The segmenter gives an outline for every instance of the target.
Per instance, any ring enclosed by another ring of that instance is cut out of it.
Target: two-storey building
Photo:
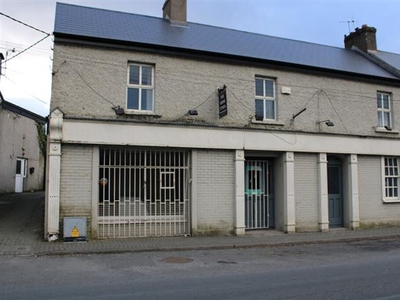
[[[55,21],[54,58],[48,160],[48,180],[46,198],[46,235],[52,239],[58,236],[63,217],[87,217],[90,237],[95,238],[213,234],[246,234],[246,230],[272,228],[289,233],[300,231],[326,231],[336,227],[354,228],[373,226],[400,225],[399,171],[400,81],[398,74],[378,64],[353,47],[339,48],[186,22],[186,1],[167,0],[160,18],[58,3]]]

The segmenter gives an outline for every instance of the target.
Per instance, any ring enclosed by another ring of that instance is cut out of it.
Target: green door
[[[328,199],[329,221],[330,227],[343,227],[343,208],[342,185],[342,168],[340,160],[335,159],[331,159],[331,162],[328,158]]]

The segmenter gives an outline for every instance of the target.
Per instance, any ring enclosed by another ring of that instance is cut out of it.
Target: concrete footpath
[[[7,256],[21,256],[62,255],[121,253],[152,251],[170,251],[216,249],[288,246],[306,244],[349,242],[364,240],[395,239],[400,239],[400,227],[360,230],[335,229],[325,233],[318,232],[306,233],[286,234],[276,231],[261,231],[250,232],[245,236],[241,237],[233,236],[181,237],[168,237],[98,240],[90,240],[86,242],[43,242],[43,230],[44,192],[40,192],[4,195],[0,195],[0,255]]]

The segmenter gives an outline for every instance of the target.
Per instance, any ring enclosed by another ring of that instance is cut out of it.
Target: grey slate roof
[[[16,113],[20,115],[31,119],[35,121],[40,124],[45,124],[46,122],[46,118],[30,111],[26,109],[7,101],[4,99],[2,94],[0,91],[0,108],[1,108],[8,111]]]
[[[228,56],[237,58],[250,59],[322,69],[390,79],[399,79],[372,62],[353,51],[340,48],[281,38],[188,22],[187,27],[171,25],[167,20],[159,18],[67,4],[57,2],[54,34],[57,38],[59,35],[84,38],[91,38],[128,43],[143,44],[147,46],[163,47],[172,49]]]
[[[378,51],[371,53],[372,56],[376,56],[377,57],[384,62],[389,65],[396,69],[396,70],[400,72],[400,55],[398,54],[380,51]]]

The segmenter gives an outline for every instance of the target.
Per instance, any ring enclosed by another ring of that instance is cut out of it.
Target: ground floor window
[[[139,149],[119,149],[101,148],[99,155],[99,206],[98,211],[99,223],[103,225],[104,234],[109,235],[113,237],[140,236],[164,236],[182,234],[186,234],[188,230],[188,211],[189,202],[190,159],[188,151],[153,150]],[[117,225],[117,232],[114,231]]]
[[[399,162],[397,157],[382,157],[383,175],[383,184],[384,190],[383,195],[384,201],[399,201]]]

